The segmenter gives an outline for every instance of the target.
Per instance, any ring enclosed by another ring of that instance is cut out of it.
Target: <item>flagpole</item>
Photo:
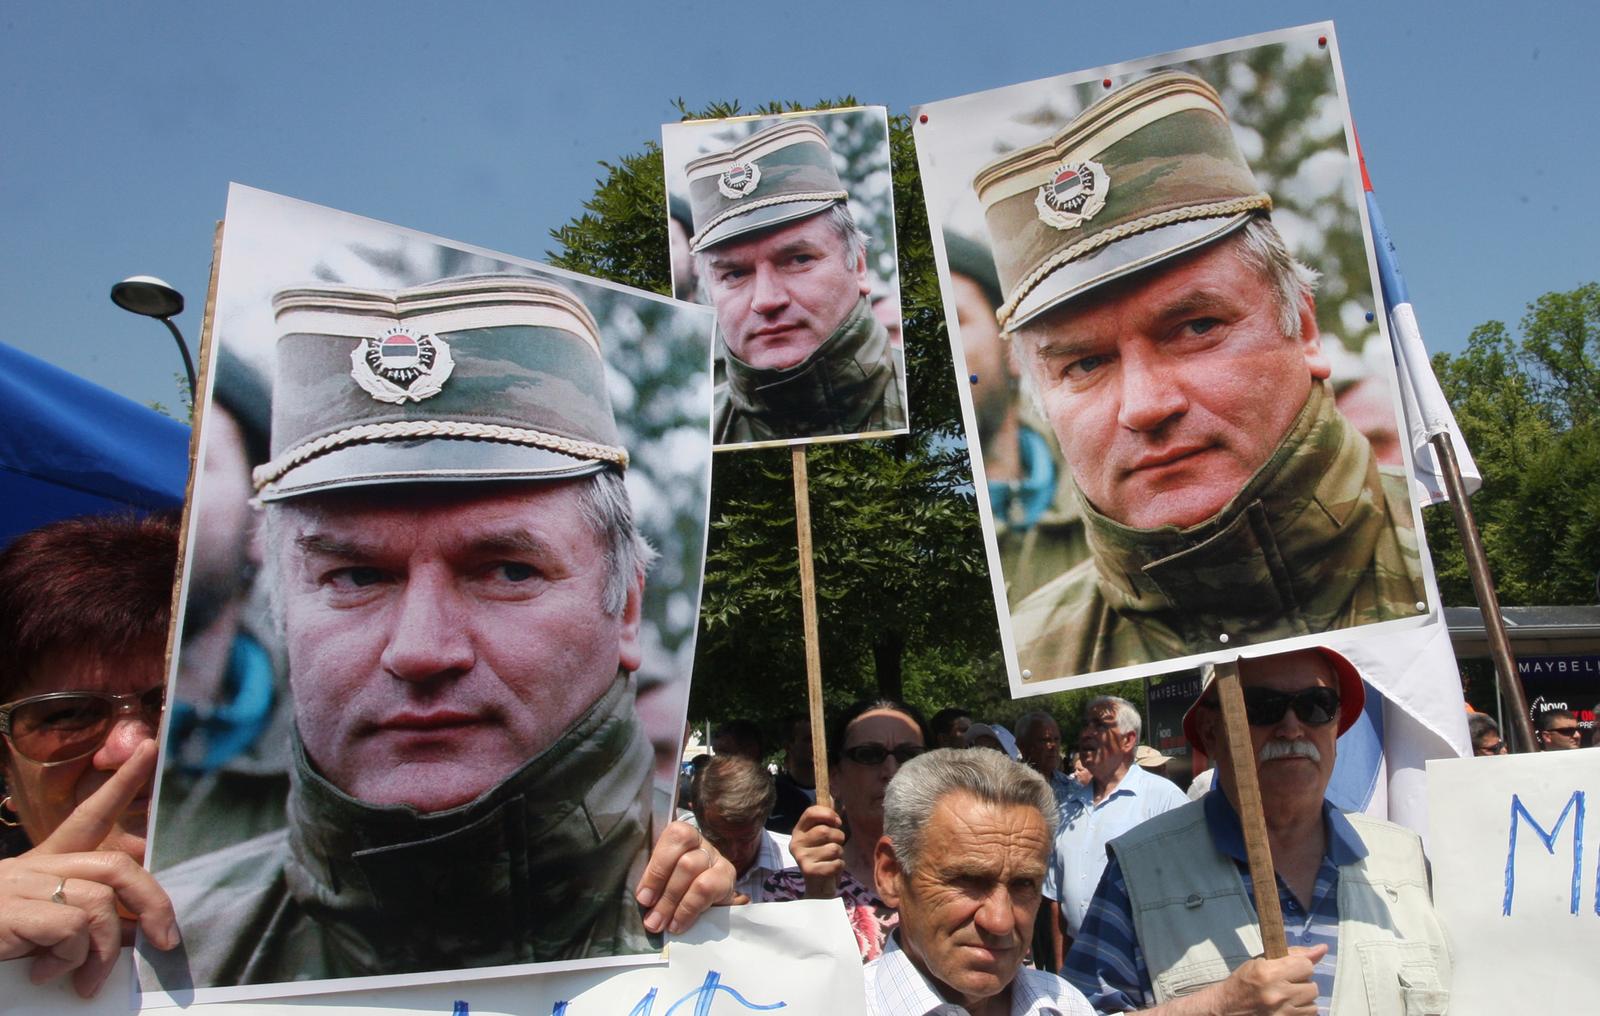
[[[1523,751],[1537,751],[1527,701],[1519,679],[1489,565],[1471,507],[1447,423],[1428,411],[1425,405],[1421,407],[1426,437],[1440,464],[1448,498],[1461,541],[1470,578],[1483,621],[1501,694],[1510,700],[1516,718],[1512,724]],[[1397,252],[1381,216],[1358,139],[1356,145],[1368,213],[1371,224],[1385,306],[1398,342],[1412,344],[1418,349],[1424,349],[1399,266]]]

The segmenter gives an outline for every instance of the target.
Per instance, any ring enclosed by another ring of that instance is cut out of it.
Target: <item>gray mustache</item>
[[[1320,752],[1311,740],[1299,739],[1274,739],[1266,742],[1258,755],[1258,762],[1262,763],[1285,758],[1302,757],[1320,763],[1321,759]]]

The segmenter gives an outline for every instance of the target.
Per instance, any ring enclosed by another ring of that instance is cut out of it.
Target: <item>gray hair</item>
[[[1137,739],[1142,729],[1142,719],[1136,707],[1127,700],[1116,696],[1104,695],[1090,700],[1085,707],[1086,715],[1091,714],[1099,710],[1109,708],[1113,710],[1118,732],[1124,734],[1132,732]]]
[[[922,833],[939,802],[950,793],[965,792],[990,805],[1027,807],[1036,810],[1053,836],[1059,816],[1054,795],[1046,780],[1029,767],[997,752],[954,749],[938,749],[913,758],[898,770],[889,783],[884,802],[884,834],[891,839],[900,866],[908,875],[919,865]]]
[[[740,825],[767,820],[776,801],[775,782],[763,765],[753,759],[738,755],[717,755],[693,777],[691,790],[692,808],[697,817],[703,817],[708,806],[715,806],[727,821]]]
[[[1244,264],[1258,272],[1274,289],[1278,304],[1280,329],[1286,338],[1298,339],[1302,338],[1299,313],[1304,302],[1313,297],[1320,276],[1317,271],[1296,260],[1288,250],[1280,234],[1268,218],[1257,215],[1241,230],[1233,247],[1234,252]]]
[[[834,201],[821,215],[839,240],[846,257],[846,267],[854,272],[866,258],[866,251],[871,239],[856,223],[846,201]],[[719,244],[693,254],[695,271],[698,279],[698,295],[701,301],[708,304],[715,303],[709,290],[711,273],[709,262]],[[790,223],[777,223],[773,228]]]
[[[1300,309],[1304,302],[1314,296],[1320,273],[1295,259],[1271,221],[1263,215],[1255,215],[1243,228],[1223,241],[1245,266],[1258,273],[1272,287],[1277,303],[1279,329],[1286,339],[1299,340],[1302,336]],[[1026,355],[1021,355],[1019,364],[1020,386],[1030,405],[1041,417],[1045,416],[1036,381]],[[1015,334],[1020,335],[1030,330],[1030,325],[1022,325]]]
[[[623,477],[615,469],[606,468],[590,478],[579,487],[579,514],[601,540],[605,557],[606,573],[600,606],[607,615],[617,616],[625,609],[630,588],[645,577],[659,555],[635,526],[630,500]],[[285,538],[285,515],[308,510],[292,501],[264,504],[262,581],[267,594],[269,616],[275,632],[282,635],[281,572],[280,555]]]
[[[623,475],[612,469],[604,469],[580,489],[579,511],[605,546],[607,573],[602,598],[602,610],[614,617],[624,610],[630,588],[644,579],[659,555],[636,527]]]
[[[1015,735],[1019,740],[1026,738],[1034,726],[1046,722],[1056,726],[1059,734],[1059,725],[1053,716],[1045,710],[1033,710],[1024,714],[1017,720]]]

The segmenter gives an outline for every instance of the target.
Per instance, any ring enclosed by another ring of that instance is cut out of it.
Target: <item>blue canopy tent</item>
[[[147,511],[181,505],[188,476],[189,427],[32,356],[0,342],[0,403],[7,419],[0,429],[0,547],[21,533],[53,520],[77,515],[127,510]]]

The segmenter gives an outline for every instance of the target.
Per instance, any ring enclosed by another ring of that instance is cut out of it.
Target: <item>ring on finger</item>
[[[50,896],[50,900],[55,903],[65,905],[66,902],[64,894],[67,878],[62,877],[59,882],[56,888]]]

